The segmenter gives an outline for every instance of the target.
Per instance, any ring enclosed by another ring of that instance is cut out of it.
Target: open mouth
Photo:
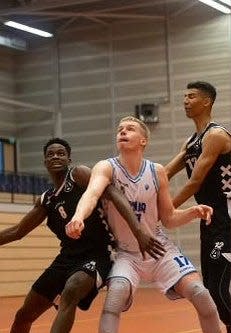
[[[55,168],[58,167],[62,167],[63,166],[62,163],[61,163],[55,162],[57,163],[51,163],[51,165],[50,166]]]

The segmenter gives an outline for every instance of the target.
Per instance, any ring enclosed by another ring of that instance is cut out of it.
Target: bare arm
[[[3,245],[22,238],[35,228],[40,224],[41,224],[46,217],[46,212],[45,208],[41,206],[40,199],[39,197],[34,207],[26,214],[18,224],[4,230],[0,232],[0,245]]]
[[[77,206],[76,212],[73,217],[78,216],[78,219],[82,220],[82,221],[89,217],[93,211],[96,206],[98,201],[102,195],[107,186],[111,183],[112,173],[112,167],[108,161],[99,161],[93,168],[91,174],[90,180],[88,186],[86,190],[82,196]]]
[[[181,148],[180,152],[165,166],[165,170],[167,174],[168,179],[170,179],[176,174],[182,170],[185,166],[185,161],[184,159],[186,151],[186,141]]]
[[[159,216],[163,224],[167,228],[172,228],[180,226],[188,223],[197,218],[201,218],[210,222],[210,218],[212,213],[212,208],[208,206],[204,205],[199,205],[193,206],[187,209],[175,209],[173,205],[169,190],[168,180],[164,169],[160,164],[157,169],[160,186],[158,197],[158,206]]]
[[[99,199],[102,195],[107,186],[111,183],[112,173],[112,167],[108,161],[104,160],[97,163],[93,168],[91,174],[90,180],[86,190],[82,196],[77,206],[76,211],[71,220],[66,226],[66,232],[69,237],[76,238],[80,237],[82,231],[84,227],[84,220],[90,216],[96,206]]]
[[[208,173],[213,166],[217,159],[219,155],[224,153],[227,146],[227,141],[231,141],[230,137],[222,130],[218,129],[211,129],[208,133],[203,140],[202,147],[202,153],[196,162],[190,179],[186,183],[179,193],[174,197],[173,202],[174,206],[177,207],[179,206],[196,193],[200,188],[202,184]]]

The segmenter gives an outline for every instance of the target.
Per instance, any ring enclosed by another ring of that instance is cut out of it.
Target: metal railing
[[[34,203],[38,195],[39,195],[49,188],[50,185],[49,180],[46,176],[42,175],[35,174],[23,173],[3,172],[5,173],[0,173],[0,202],[23,203]]]

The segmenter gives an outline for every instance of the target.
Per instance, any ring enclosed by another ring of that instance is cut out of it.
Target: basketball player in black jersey
[[[200,226],[201,240],[201,266],[204,284],[209,290],[217,306],[219,312],[220,318],[226,326],[227,333],[231,333],[231,298],[229,289],[231,277],[231,265],[230,261],[231,243],[231,133],[224,127],[212,121],[211,116],[212,107],[216,97],[216,90],[212,85],[206,82],[197,81],[188,84],[184,100],[184,106],[187,117],[193,120],[195,124],[196,131],[184,144],[178,155],[167,164],[166,169],[169,179],[185,167],[189,179],[173,200],[174,206],[178,207],[194,194],[197,203],[209,205],[213,208],[213,213],[211,225],[207,226],[202,222]]]
[[[24,304],[17,312],[10,333],[29,333],[32,323],[43,313],[52,306],[57,295],[61,294],[60,304],[57,315],[51,329],[51,333],[65,333],[70,332],[74,322],[76,306],[83,310],[87,310],[98,292],[99,288],[103,286],[108,273],[111,267],[111,261],[109,248],[111,244],[111,240],[107,224],[103,216],[103,212],[99,204],[87,221],[81,238],[75,240],[67,236],[65,232],[65,226],[70,220],[75,211],[76,206],[88,183],[90,176],[90,169],[84,166],[70,167],[70,160],[71,149],[68,143],[64,140],[56,138],[48,141],[44,148],[45,165],[50,175],[54,185],[39,197],[33,209],[16,225],[0,232],[0,245],[8,243],[22,238],[39,225],[47,218],[47,225],[60,241],[61,250],[57,257],[35,282],[25,299]],[[109,200],[113,201],[136,235],[142,251],[146,251],[155,257],[163,254],[161,245],[153,238],[141,230],[129,203],[121,193],[110,185],[105,194]]]

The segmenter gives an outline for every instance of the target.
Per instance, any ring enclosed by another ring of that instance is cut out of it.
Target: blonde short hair
[[[122,118],[119,123],[121,123],[125,121],[131,121],[135,122],[139,124],[144,133],[145,139],[146,137],[147,141],[149,141],[150,135],[150,131],[149,129],[144,122],[137,118],[133,116],[127,116],[123,118]]]

